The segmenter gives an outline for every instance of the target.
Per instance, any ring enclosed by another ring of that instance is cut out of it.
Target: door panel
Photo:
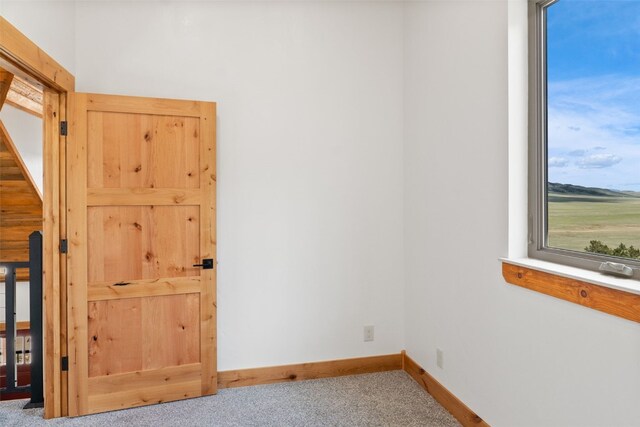
[[[200,262],[199,231],[200,227],[199,220],[200,212],[198,206],[101,206],[88,208],[88,228],[89,240],[88,257],[89,271],[88,286],[92,286],[94,282],[110,281],[115,283],[124,276],[133,280],[141,279],[196,276],[200,274],[200,269],[192,266]],[[108,240],[110,245],[99,244]]]
[[[215,258],[215,104],[211,103],[72,93],[69,99],[69,126],[67,167],[68,255],[69,415],[80,415],[216,393],[216,341],[215,272],[192,266],[207,258]]]
[[[130,114],[90,111],[88,115],[88,125],[92,140],[88,148],[89,169],[88,184],[92,188],[200,188],[200,182],[198,174],[200,134],[198,117],[162,116],[139,114]],[[138,141],[133,145],[127,145],[124,141]]]

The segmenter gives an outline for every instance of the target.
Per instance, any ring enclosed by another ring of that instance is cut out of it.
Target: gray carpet
[[[220,390],[218,395],[76,418],[65,418],[46,421],[42,419],[42,409],[22,410],[26,400],[0,402],[0,426],[177,426],[375,426],[460,426],[456,420],[402,370],[380,373]]]

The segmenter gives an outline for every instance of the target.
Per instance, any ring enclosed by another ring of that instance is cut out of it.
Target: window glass
[[[547,136],[547,214],[546,247],[582,252],[592,252],[640,260],[640,1],[592,1],[560,0],[546,8]]]

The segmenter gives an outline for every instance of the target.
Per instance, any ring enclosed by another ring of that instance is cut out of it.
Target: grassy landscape
[[[632,192],[622,192],[613,190],[582,187],[549,183],[549,204],[548,208],[549,218],[549,246],[554,247],[582,251],[588,246],[591,240],[598,240],[612,248],[622,243],[640,248],[640,194]]]

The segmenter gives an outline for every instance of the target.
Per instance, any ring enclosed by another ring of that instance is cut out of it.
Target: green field
[[[628,246],[632,245],[640,249],[640,197],[616,197],[549,193],[549,216],[549,246],[559,248],[583,251],[591,240],[598,240],[610,247],[615,247],[622,243]]]

